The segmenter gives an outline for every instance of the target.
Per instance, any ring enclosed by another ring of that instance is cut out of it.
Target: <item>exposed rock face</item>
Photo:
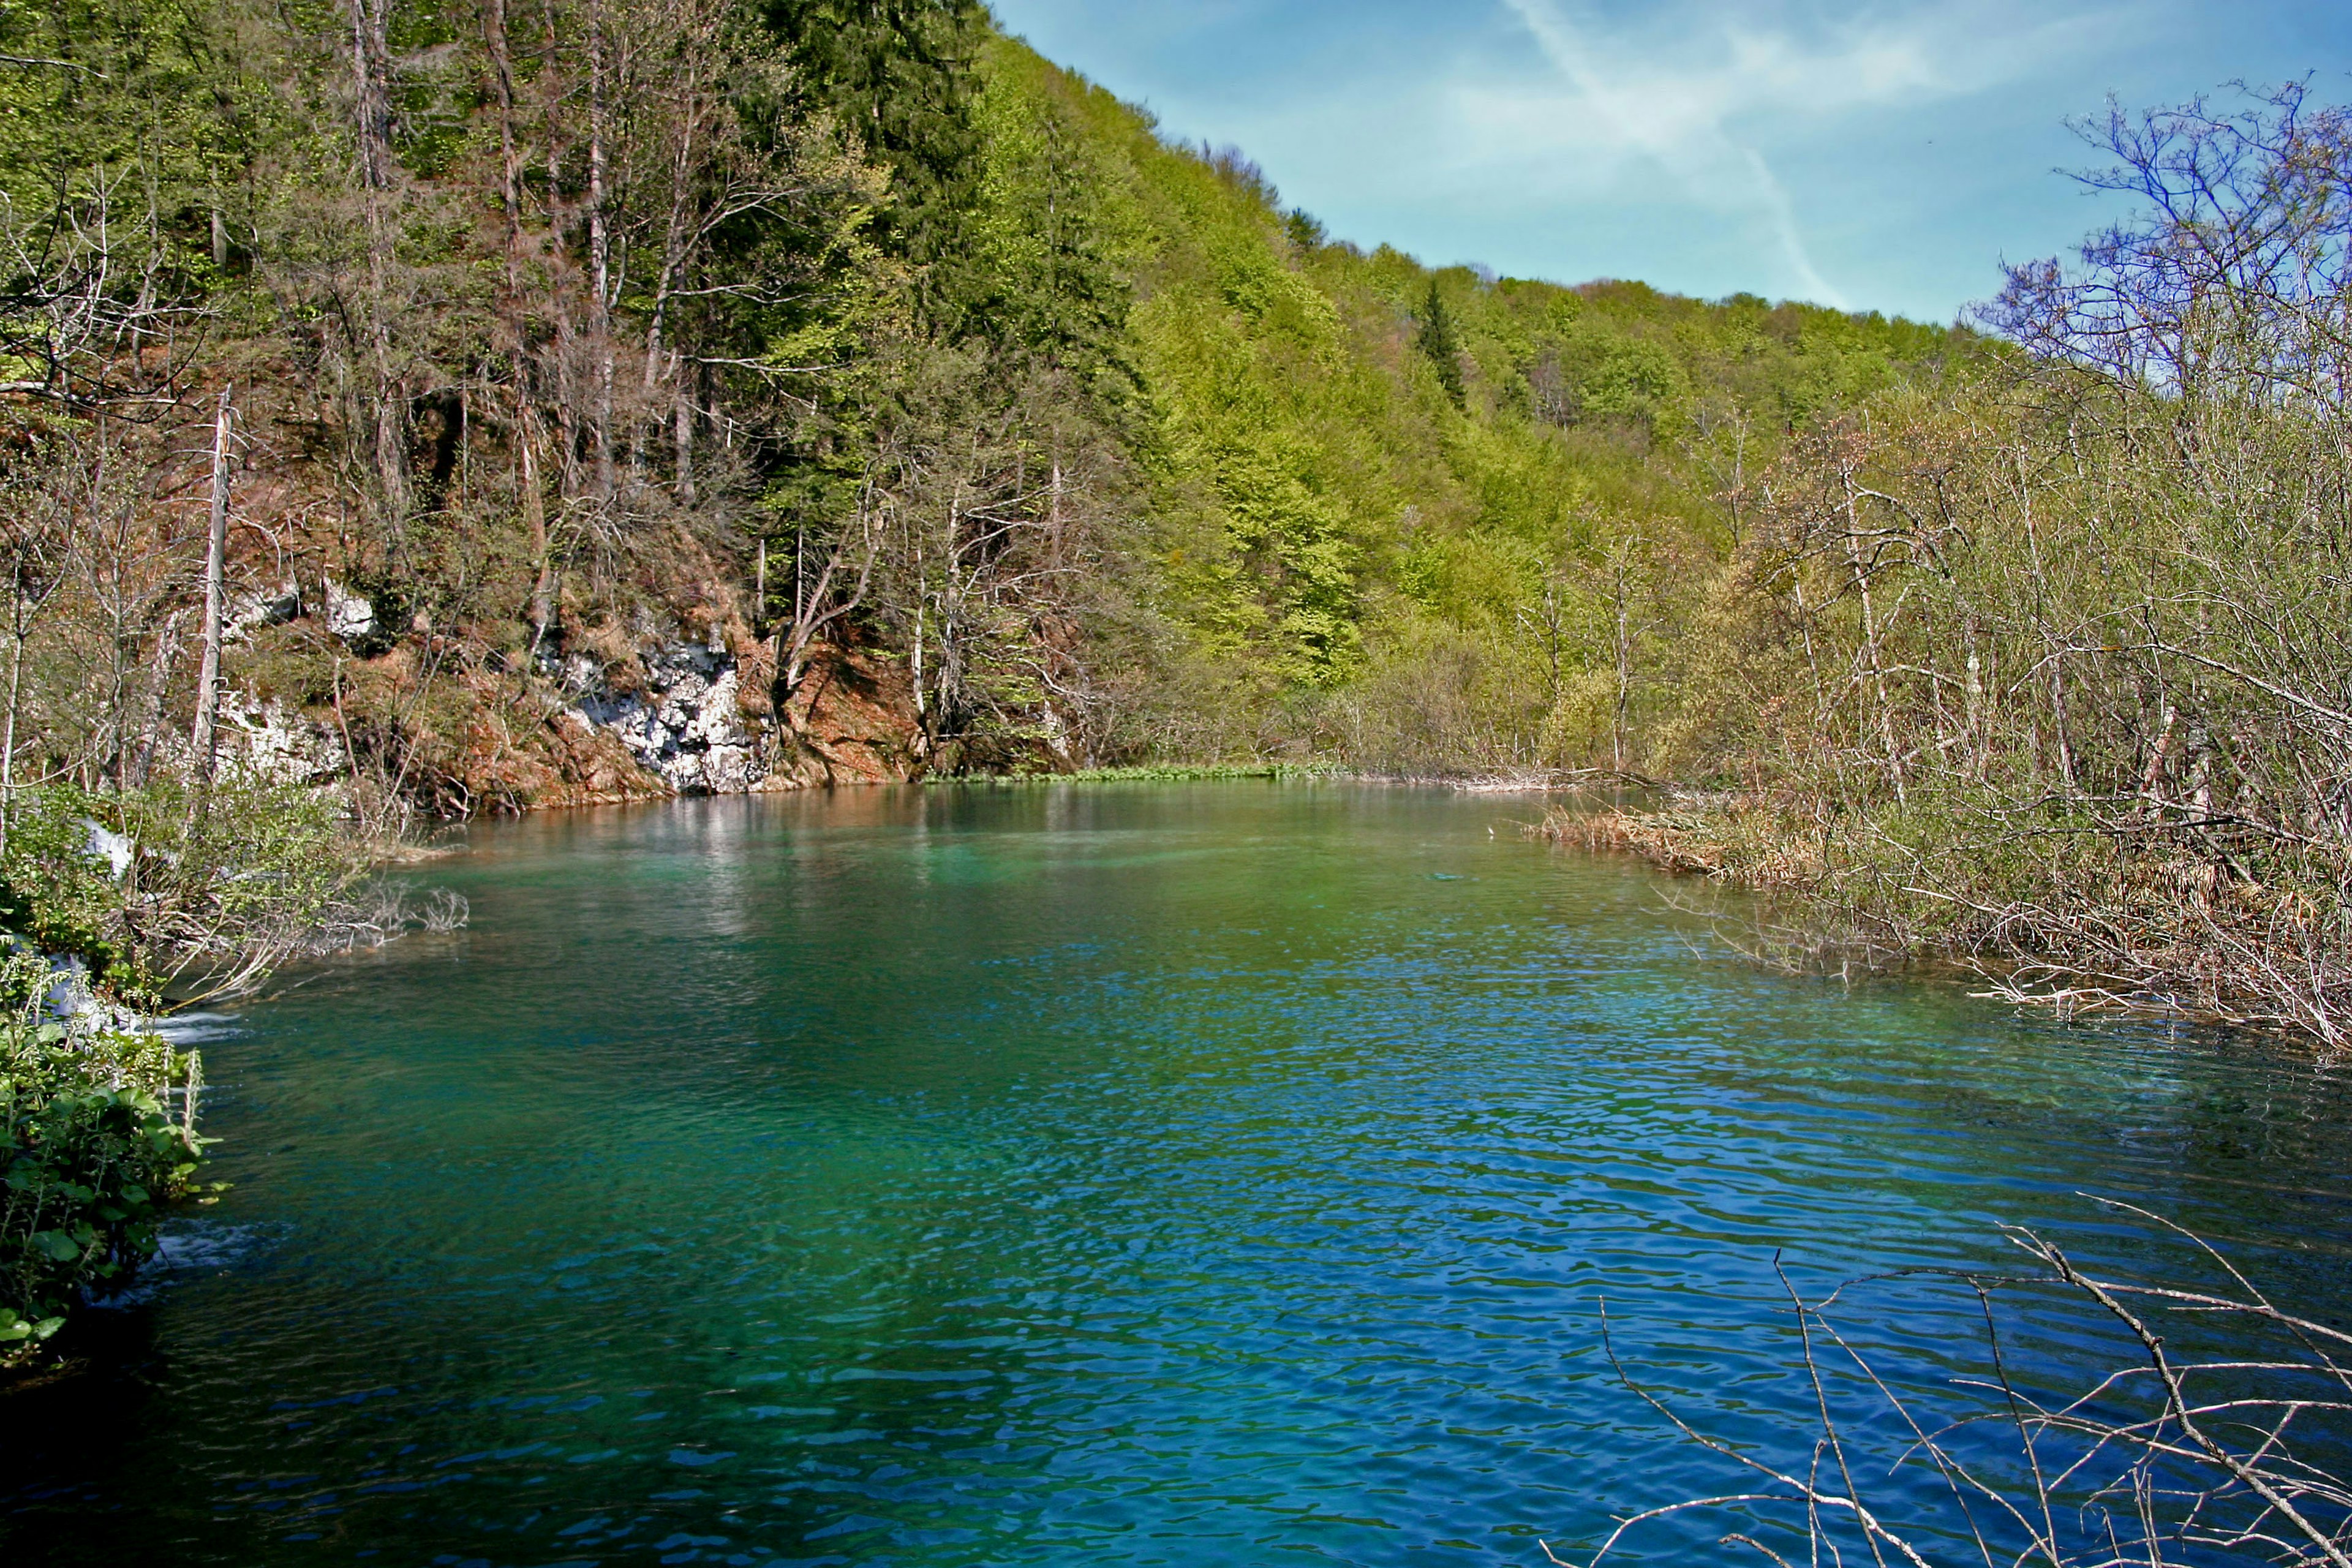
[[[224,760],[241,766],[251,775],[276,784],[296,786],[338,782],[341,776],[344,761],[337,736],[324,724],[290,711],[276,700],[261,700],[247,693],[224,693],[219,710],[219,742]]]
[[[786,724],[746,709],[742,697],[743,671],[730,654],[681,641],[641,654],[646,680],[639,690],[614,690],[590,660],[574,657],[562,671],[566,684],[579,695],[570,711],[593,741],[618,740],[636,763],[669,791],[682,795],[737,794],[903,781],[918,771],[911,703],[900,671],[849,655],[829,655],[814,665],[788,710]]]
[[[740,700],[740,675],[732,657],[691,644],[676,644],[643,655],[646,683],[642,692],[615,693],[594,684],[583,693],[574,710],[593,729],[612,731],[643,767],[660,778],[672,792],[684,795],[747,793],[761,788],[768,773],[770,725],[744,712]],[[585,660],[577,660],[569,674],[583,675]]]
[[[820,652],[781,717],[771,704],[762,647],[744,658],[696,639],[662,641],[609,664],[583,652],[538,667],[553,689],[539,685],[529,707],[511,701],[505,673],[460,674],[489,689],[479,710],[493,719],[466,731],[423,734],[420,754],[428,760],[409,785],[439,768],[436,808],[499,811],[624,803],[675,795],[733,795],[905,781],[921,772],[921,744],[905,670],[888,658],[829,648]],[[217,754],[225,773],[345,797],[358,766],[347,752],[339,716],[232,690],[222,697]],[[250,625],[263,625],[272,601],[260,595],[245,609]]]
[[[796,788],[903,782],[922,772],[920,738],[909,680],[903,666],[892,661],[829,650],[812,664],[788,707],[789,743],[781,747],[769,788]]]
[[[326,603],[325,616],[328,628],[334,636],[346,641],[358,641],[375,632],[377,618],[373,605],[366,598],[348,591],[330,578],[325,584]]]
[[[348,760],[335,728],[322,718],[310,716],[274,699],[263,699],[250,691],[232,689],[220,694],[214,764],[218,777],[275,786],[325,789],[339,793],[348,779]],[[152,764],[170,771],[185,771],[193,763],[186,735],[169,732],[160,737]],[[113,853],[93,838],[91,852],[110,858]]]

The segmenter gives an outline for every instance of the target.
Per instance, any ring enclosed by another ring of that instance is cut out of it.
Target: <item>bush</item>
[[[167,990],[184,1000],[247,989],[277,965],[320,946],[321,927],[364,868],[351,841],[338,830],[331,806],[311,792],[226,777],[213,785],[205,811],[193,813],[183,790],[165,784],[121,793],[97,793],[61,785],[16,792],[10,805],[5,851],[0,851],[0,931],[20,933],[43,952],[82,959],[99,993],[155,1002]]]
[[[286,959],[334,945],[343,900],[362,867],[322,801],[299,790],[226,778],[198,811],[171,784],[109,795],[58,785],[14,792],[0,856],[0,1367],[25,1358],[59,1329],[76,1300],[118,1289],[153,1254],[164,1208],[191,1193],[205,1142],[194,1133],[200,1061],[142,1028],[137,1011],[247,989]]]
[[[201,1142],[192,1131],[201,1064],[158,1037],[122,1027],[122,1018],[93,999],[76,968],[59,966],[20,942],[0,971],[0,1367],[22,1359],[58,1331],[78,1298],[121,1285],[154,1252],[157,1226],[165,1205],[188,1194],[201,1159]],[[174,1093],[182,1099],[177,1120],[168,1107]]]

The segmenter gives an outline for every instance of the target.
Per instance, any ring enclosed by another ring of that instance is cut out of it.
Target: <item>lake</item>
[[[1788,978],[1741,963],[1641,866],[1526,841],[1533,800],[1328,782],[906,789],[682,803],[483,825],[418,878],[467,895],[471,926],[317,970],[204,1030],[223,1201],[173,1225],[164,1264],[83,1333],[87,1370],[0,1405],[0,1557],[12,1564],[1087,1563],[1527,1563],[1597,1541],[1612,1512],[1723,1487],[1725,1463],[1679,1442],[1600,1353],[1602,1298],[1630,1367],[1707,1428],[1801,1456],[1810,1436],[1773,1252],[1810,1288],[1896,1265],[2013,1268],[2000,1223],[2029,1223],[2116,1268],[2171,1268],[2179,1253],[2075,1194],[2129,1198],[2198,1228],[2309,1312],[2348,1319],[2346,1088],[2294,1054],[2194,1030],[2028,1020],[1948,984]],[[1975,1364],[1982,1331],[1965,1292],[1934,1280],[1889,1285],[1856,1331],[1922,1390]],[[2060,1383],[2101,1366],[2114,1342],[2061,1301],[2020,1327],[2020,1363]],[[1654,1562],[1721,1533],[1665,1531]]]

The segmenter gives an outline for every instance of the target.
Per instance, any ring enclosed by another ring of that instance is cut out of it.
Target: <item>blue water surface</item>
[[[2347,1319],[2345,1089],[2292,1052],[2158,1027],[2024,1021],[1950,984],[1791,979],[1739,963],[1640,868],[1526,841],[1527,800],[1328,783],[876,791],[619,809],[485,826],[420,875],[471,900],[471,927],[325,966],[217,1025],[205,1044],[225,1201],[174,1226],[166,1261],[136,1299],[94,1317],[75,1373],[0,1405],[0,1559],[14,1564],[914,1564],[1527,1563],[1597,1541],[1613,1513],[1721,1487],[1726,1472],[1622,1385],[1601,1352],[1601,1302],[1642,1381],[1714,1432],[1792,1456],[1810,1439],[1775,1249],[1806,1288],[1906,1264],[2013,1268],[2000,1223],[2027,1223],[2116,1268],[2173,1268],[2168,1244],[2075,1194],[2126,1197],[2200,1229],[2309,1311]],[[1916,1279],[1864,1291],[1855,1330],[1907,1387],[1934,1390],[1979,1363],[1982,1326],[1966,1292]],[[2018,1321],[2020,1363],[2058,1382],[2097,1370],[2114,1341],[2062,1302]],[[1678,1561],[1720,1530],[1662,1535],[1648,1560]]]

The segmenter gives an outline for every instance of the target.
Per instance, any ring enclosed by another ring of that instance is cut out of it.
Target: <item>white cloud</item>
[[[2063,248],[2089,221],[2075,189],[2048,171],[2083,160],[2058,119],[2094,109],[2110,89],[2135,103],[2173,100],[2236,74],[2264,79],[2293,74],[2299,57],[2263,43],[2265,25],[2312,0],[996,0],[1041,46],[1159,111],[1170,135],[1240,143],[1295,200],[1358,243],[1391,242],[1431,261],[1477,260],[1535,278],[1636,277],[1679,292],[1709,295],[1738,289],[1876,306],[1936,320],[1986,290],[2000,253]]]
[[[1807,19],[1696,4],[1652,12],[1643,25],[1612,24],[1556,0],[1504,0],[1539,53],[1544,69],[1495,69],[1495,61],[1463,61],[1435,106],[1454,181],[1560,199],[1627,195],[1665,181],[1671,196],[1720,220],[1762,226],[1802,293],[1835,306],[1845,300],[1813,262],[1793,205],[1772,167],[1766,149],[1840,132],[1841,123],[1871,112],[1985,91],[2075,56],[2113,21],[2090,13],[2028,22],[2011,0],[1992,0]]]

